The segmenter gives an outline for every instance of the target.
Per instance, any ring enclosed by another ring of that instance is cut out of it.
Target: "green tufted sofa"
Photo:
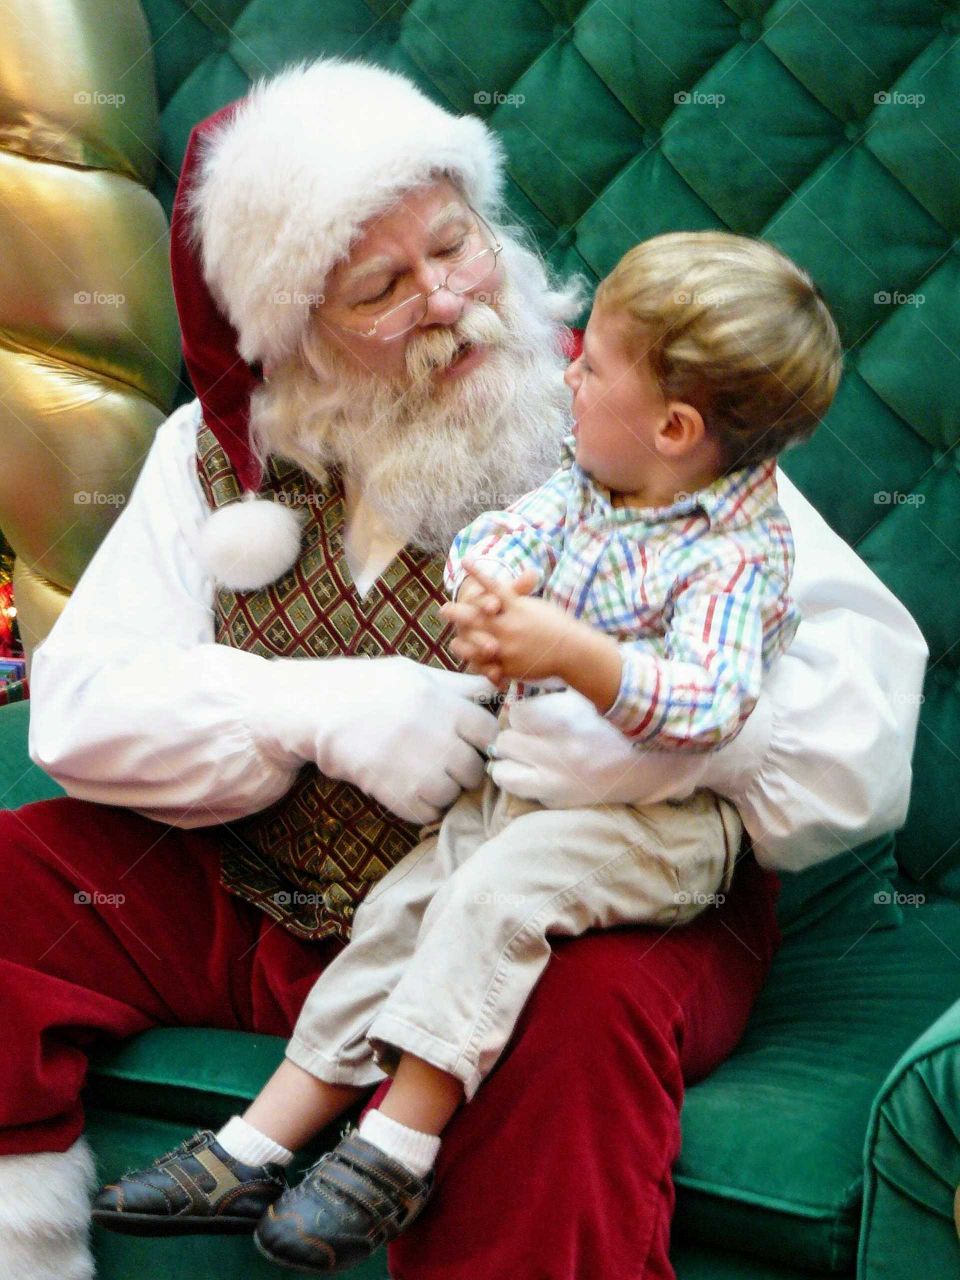
[[[125,75],[155,79],[160,128],[153,191],[168,214],[188,133],[195,122],[289,60],[327,53],[368,57],[405,72],[449,108],[480,113],[499,131],[509,156],[509,204],[556,268],[601,277],[632,242],[668,229],[721,227],[770,239],[811,269],[836,312],[847,352],[844,385],[815,441],[787,457],[785,470],[916,616],[932,649],[915,756],[911,810],[903,832],[785,881],[780,907],[785,943],[737,1053],[686,1097],[673,1254],[679,1280],[796,1280],[830,1273],[870,1280],[945,1280],[960,1273],[954,1198],[960,1179],[960,586],[960,254],[960,7],[951,0],[660,0],[285,0],[143,0],[93,6],[133,29],[146,18],[149,47]],[[89,1085],[90,1129],[104,1176],[139,1163],[249,1098],[282,1053],[281,1042],[231,1033],[171,1029],[149,1033],[97,1063]],[[100,1235],[97,1244],[101,1279],[276,1275],[243,1240],[147,1242]],[[0,804],[13,807],[58,791],[25,757],[27,703],[0,711]],[[356,1276],[385,1277],[379,1258]],[[111,39],[106,26],[90,31],[91,41]]]

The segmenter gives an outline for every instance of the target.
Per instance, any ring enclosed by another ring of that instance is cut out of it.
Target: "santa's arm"
[[[268,737],[255,729],[257,709],[269,695],[269,663],[256,655],[213,642],[213,583],[202,573],[195,541],[207,512],[197,477],[194,455],[198,413],[195,403],[178,411],[161,426],[127,506],[96,553],[48,638],[38,648],[31,667],[30,757],[76,798],[135,808],[156,819],[190,828],[230,820],[268,805],[290,787],[299,763],[270,750]]]

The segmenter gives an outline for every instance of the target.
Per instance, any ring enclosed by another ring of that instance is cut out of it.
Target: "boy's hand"
[[[452,651],[469,663],[471,670],[487,676],[492,682],[500,685],[512,679],[534,679],[561,674],[565,638],[579,625],[555,605],[528,596],[538,581],[535,572],[528,570],[512,583],[508,584],[489,578],[474,567],[466,564],[468,576],[458,595],[456,604],[443,606],[441,612],[457,629],[457,637],[451,644]]]
[[[618,694],[623,668],[617,641],[548,602],[529,597],[537,582],[536,572],[528,570],[510,585],[488,578],[474,566],[466,564],[469,580],[477,583],[466,600],[462,586],[456,603],[441,606],[441,613],[458,631],[450,646],[453,652],[468,663],[468,671],[483,675],[501,688],[510,680],[534,680],[557,676],[589,698],[603,715],[611,708]]]

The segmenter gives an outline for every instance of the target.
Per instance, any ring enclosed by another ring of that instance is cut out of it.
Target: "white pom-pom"
[[[201,560],[206,570],[221,586],[234,591],[258,590],[274,582],[294,566],[299,556],[302,514],[281,503],[260,499],[248,492],[242,500],[219,508],[210,515],[201,531],[199,548]]]

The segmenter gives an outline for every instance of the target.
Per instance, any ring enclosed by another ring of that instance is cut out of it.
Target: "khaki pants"
[[[506,1046],[518,1017],[551,956],[547,934],[575,936],[589,929],[629,924],[668,926],[686,922],[723,897],[732,879],[743,828],[732,804],[704,790],[686,800],[639,807],[621,805],[552,810],[498,791],[488,777],[479,789],[462,794],[441,825],[378,882],[356,912],[350,944],[328,965],[313,988],[297,1023],[286,1056],[312,1074],[331,1083],[366,1085],[379,1081],[395,1064],[399,1052],[407,1051],[460,1078],[469,1101]]]

